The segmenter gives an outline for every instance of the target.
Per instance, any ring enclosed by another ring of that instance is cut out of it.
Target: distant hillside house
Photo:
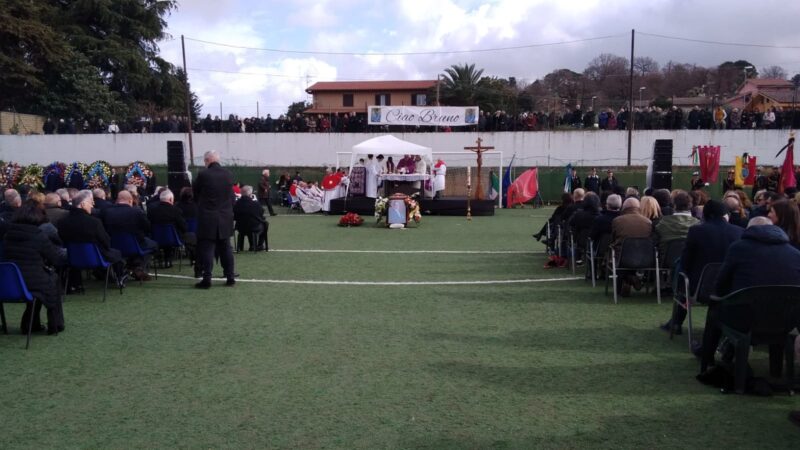
[[[785,110],[790,110],[794,108],[797,103],[800,103],[800,98],[795,98],[795,87],[791,81],[778,79],[748,79],[746,83],[741,87],[735,96],[726,100],[726,106],[742,110],[762,112],[772,108],[779,108]]]
[[[305,114],[337,114],[346,113],[367,114],[367,106],[374,105],[399,106],[426,106],[434,102],[428,98],[429,91],[436,86],[437,80],[417,80],[415,81],[347,81],[317,82],[305,90],[313,96],[312,107],[304,111]]]

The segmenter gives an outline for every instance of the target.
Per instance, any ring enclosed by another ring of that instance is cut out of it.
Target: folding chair
[[[187,228],[187,232],[195,233],[197,232],[198,222],[196,218],[188,218],[190,219],[186,219]]]
[[[693,295],[690,294],[690,281],[688,275],[683,272],[679,272],[678,276],[683,280],[684,286],[684,299],[679,298],[677,289],[674,296],[674,301],[681,307],[687,311],[689,347],[692,351],[693,335],[692,308],[702,305],[707,305],[714,291],[717,278],[722,264],[720,263],[710,263],[705,266],[702,271]],[[672,339],[674,330],[671,326],[670,335],[670,339]]]
[[[106,273],[103,294],[103,302],[105,302],[108,285],[112,264],[104,259],[97,245],[90,243],[66,243],[68,264],[72,268],[81,270],[102,269],[106,269]],[[121,295],[122,294],[123,284],[117,280]],[[65,280],[65,295],[68,283],[68,280]]]
[[[152,254],[154,250],[146,250],[142,249],[136,237],[130,233],[119,232],[111,234],[111,247],[118,249],[124,258],[138,256],[143,258],[148,255]],[[155,278],[158,279],[157,266],[155,263],[153,266],[155,274]]]
[[[570,251],[571,267],[574,276],[576,273],[576,257],[579,248],[584,250],[583,254],[586,255],[587,242],[589,239],[589,235],[590,229],[586,228],[580,231],[582,232],[576,234],[574,230],[570,229],[569,231],[570,239]],[[585,259],[583,264],[586,264]]]
[[[185,247],[174,225],[170,224],[153,224],[151,228],[151,235],[154,241],[158,243],[159,249],[172,248],[177,249],[178,253],[179,267],[180,272],[182,269],[182,263],[181,252]]]
[[[587,241],[587,254],[586,258],[589,260],[592,280],[592,286],[596,288],[597,272],[597,267],[603,263],[606,257],[612,238],[611,233],[604,233],[596,244],[590,237]]]
[[[661,255],[661,261],[659,262],[661,270],[666,276],[667,283],[670,284],[670,280],[672,279],[672,270],[676,261],[680,258],[686,243],[686,239],[676,239],[668,242],[665,254]]]
[[[609,277],[613,283],[613,293],[614,303],[618,304],[618,271],[652,271],[656,274],[655,279],[657,299],[658,303],[661,304],[660,288],[660,277],[657,276],[660,270],[658,260],[658,251],[653,244],[653,240],[649,237],[645,238],[629,238],[622,241],[619,252],[612,246],[610,248],[610,257],[606,264],[607,268],[611,272],[606,277],[605,293],[608,294]]]
[[[756,286],[738,290],[723,297],[711,296],[711,300],[719,302],[718,310],[722,335],[734,344],[735,352],[735,392],[741,394],[745,392],[750,346],[760,345],[784,346],[785,372],[787,384],[791,392],[794,375],[794,337],[790,331],[797,325],[788,319],[800,315],[800,286]],[[746,317],[750,325],[749,331],[738,330],[726,324],[726,317]],[[770,367],[771,375],[778,376],[776,367],[781,361],[777,354],[773,356],[771,351],[770,358]]]
[[[3,303],[30,303],[33,307],[36,300],[30,292],[27,287],[18,266],[14,263],[8,262],[2,262],[0,265],[0,320],[2,324],[4,334],[8,334],[8,328]],[[28,328],[26,347],[27,350],[30,344],[32,327],[34,316],[31,312]]]

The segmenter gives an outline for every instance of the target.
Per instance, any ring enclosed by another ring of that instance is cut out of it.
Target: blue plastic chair
[[[111,247],[119,250],[124,258],[137,256],[144,257],[153,253],[153,250],[146,250],[142,248],[134,235],[130,233],[119,232],[111,234]],[[153,267],[155,272],[155,277],[157,280],[157,267],[154,263]]]
[[[158,243],[159,248],[174,248],[178,249],[179,271],[182,269],[182,265],[181,250],[185,247],[175,227],[171,224],[153,224],[151,230],[151,235],[154,241]]]
[[[6,318],[3,306],[4,303],[34,303],[35,299],[28,289],[17,265],[10,262],[2,262],[0,265],[0,318],[4,333],[8,334]],[[27,336],[26,349],[29,349],[34,314],[31,312]]]
[[[66,243],[68,264],[72,268],[82,270],[99,269],[106,269],[106,274],[103,295],[103,300],[105,303],[109,278],[112,265],[104,259],[97,245],[90,243]],[[122,283],[119,283],[120,294],[122,294]],[[65,283],[65,291],[67,284],[69,283]]]
[[[198,222],[196,218],[189,218],[187,219],[186,220],[187,228],[187,232],[196,233],[197,231],[198,226]]]

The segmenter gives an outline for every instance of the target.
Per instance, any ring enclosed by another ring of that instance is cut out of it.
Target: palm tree
[[[464,106],[475,105],[477,100],[476,96],[477,87],[484,69],[476,70],[474,64],[470,64],[464,63],[464,65],[453,65],[445,69],[445,73],[442,80],[442,98],[446,104],[457,106]]]

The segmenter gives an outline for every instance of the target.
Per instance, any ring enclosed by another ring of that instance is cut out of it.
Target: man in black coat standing
[[[224,273],[227,280],[226,285],[231,286],[235,285],[234,270],[234,261],[230,238],[233,233],[233,204],[234,200],[233,185],[233,175],[227,170],[221,167],[219,154],[213,150],[205,153],[204,162],[207,168],[199,173],[193,187],[194,194],[198,207],[198,227],[197,232],[198,246],[198,258],[202,271],[202,281],[196,284],[196,288],[207,289],[211,287],[211,279],[215,250],[219,256]]]

